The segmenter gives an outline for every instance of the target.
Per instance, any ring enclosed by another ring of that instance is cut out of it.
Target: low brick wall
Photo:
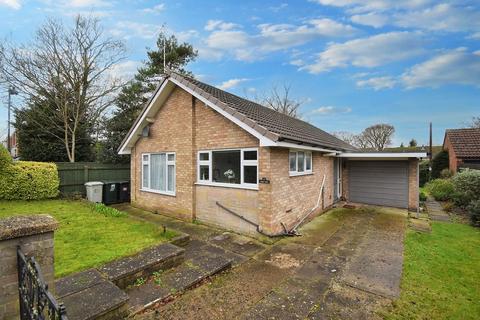
[[[16,216],[0,220],[0,319],[19,319],[18,282],[17,259],[17,249],[18,245],[26,256],[34,256],[41,268],[44,279],[48,285],[51,292],[54,293],[54,230],[58,227],[58,223],[51,216],[45,215],[33,215],[29,216]]]

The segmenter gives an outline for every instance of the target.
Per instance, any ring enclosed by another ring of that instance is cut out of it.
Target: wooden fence
[[[60,182],[59,189],[62,195],[77,194],[85,195],[86,192],[84,184],[89,181],[108,181],[112,180],[119,181],[130,181],[130,164],[105,164],[88,162],[78,163],[67,163],[63,162],[61,163],[56,163],[57,165]]]

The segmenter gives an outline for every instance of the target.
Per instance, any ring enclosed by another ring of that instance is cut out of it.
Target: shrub
[[[114,217],[119,217],[126,216],[126,213],[118,210],[112,207],[109,207],[101,203],[93,203],[92,206],[92,211],[94,211],[103,215],[107,217],[109,216]]]
[[[428,182],[429,178],[429,161],[427,160],[423,161],[422,160],[419,164],[419,186],[422,187]]]
[[[451,200],[454,192],[454,186],[451,180],[449,179],[435,179],[426,184],[425,188],[426,188],[429,193],[436,199],[434,200],[442,201]]]
[[[450,178],[455,174],[452,171],[447,168],[443,169],[440,173],[440,176],[441,178],[446,179]]]
[[[0,145],[0,171],[2,171],[6,169],[13,164],[13,160],[8,151],[4,146]]]
[[[473,200],[467,207],[467,212],[469,213],[471,221],[474,226],[480,226],[480,200]]]
[[[468,169],[456,174],[452,179],[455,191],[455,196],[454,198],[456,203],[461,206],[466,206],[471,202],[475,200],[480,200],[480,170],[475,170]]]
[[[431,175],[432,179],[436,179],[440,177],[440,174],[442,170],[447,168],[449,167],[449,163],[448,152],[446,151],[442,151],[435,155],[435,156],[432,160],[432,170]]]
[[[454,207],[454,203],[451,201],[447,201],[442,204],[443,209],[447,212],[451,212],[452,211]]]
[[[419,201],[423,202],[427,200],[427,197],[424,191],[422,190],[420,190],[419,195]]]
[[[23,161],[18,161],[0,171],[0,199],[9,200],[36,200],[56,197],[58,194],[59,179],[56,165],[52,163],[29,162]]]

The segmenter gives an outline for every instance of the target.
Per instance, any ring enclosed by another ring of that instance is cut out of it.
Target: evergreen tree
[[[157,48],[147,51],[148,60],[138,70],[134,78],[130,83],[123,87],[116,99],[116,108],[111,118],[104,121],[103,131],[104,131],[102,140],[99,144],[99,149],[98,160],[105,163],[129,163],[129,156],[124,156],[118,155],[118,148],[141,111],[143,107],[153,93],[155,89],[162,80],[162,76],[164,73],[163,49],[165,44],[165,64],[168,69],[173,70],[179,73],[192,77],[194,75],[184,67],[190,62],[195,60],[198,54],[191,44],[185,43],[179,43],[175,35],[167,36],[163,31],[159,36],[156,43]]]
[[[412,138],[409,143],[410,148],[411,147],[415,147],[417,146],[417,142],[416,140]]]

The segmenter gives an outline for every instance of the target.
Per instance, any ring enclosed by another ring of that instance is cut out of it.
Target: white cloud
[[[110,32],[113,35],[117,37],[121,37],[125,39],[129,39],[133,37],[137,37],[145,39],[151,39],[156,37],[159,33],[162,27],[161,25],[141,23],[130,21],[119,21]]]
[[[406,59],[420,54],[424,52],[422,39],[418,33],[404,32],[391,32],[375,35],[370,37],[351,40],[344,43],[335,43],[328,45],[327,49],[318,54],[317,60],[313,63],[300,68],[315,74],[332,70],[332,69],[350,66],[372,68],[392,62]]]
[[[400,27],[409,28],[419,28],[427,30],[440,31],[455,32],[476,31],[480,30],[480,12],[479,10],[469,6],[462,7],[453,5],[446,3],[442,3],[429,8],[415,11],[407,11],[399,13],[393,15],[393,24]]]
[[[224,90],[231,89],[238,86],[239,84],[250,80],[251,79],[245,78],[233,78],[235,79],[230,79],[221,83],[221,84],[217,86],[220,89]]]
[[[20,0],[0,0],[0,5],[6,6],[13,9],[17,10],[21,8],[21,4]]]
[[[66,5],[77,8],[90,7],[105,7],[113,5],[110,2],[102,0],[72,0],[70,1],[66,1],[65,4]]]
[[[388,76],[382,76],[380,77],[371,77],[373,78],[359,80],[356,82],[357,86],[362,87],[368,87],[372,88],[376,91],[383,89],[388,89],[393,88],[396,84],[397,81],[392,77]]]
[[[330,19],[313,19],[302,25],[280,24],[261,24],[257,26],[259,32],[255,34],[250,34],[240,29],[240,26],[219,20],[210,20],[205,27],[206,30],[212,31],[205,40],[205,44],[208,48],[217,50],[216,56],[228,53],[238,60],[250,61],[262,58],[263,54],[275,51],[288,49],[293,47],[300,46],[308,42],[318,38],[345,36],[349,36],[357,32],[352,26],[339,23]]]
[[[150,13],[154,14],[162,12],[165,8],[165,4],[163,3],[161,3],[154,6],[155,7],[147,8],[143,9],[142,12],[146,13]]]
[[[475,32],[477,33],[474,33],[468,36],[467,39],[480,40],[480,32]]]
[[[208,20],[206,25],[205,25],[204,29],[208,31],[219,30],[230,30],[239,27],[239,25],[238,24],[225,22],[222,20]]]
[[[370,13],[351,16],[351,21],[358,24],[370,26],[375,28],[379,28],[382,27],[387,24],[388,20],[389,20],[388,16],[387,16],[383,14],[379,14],[370,12]]]
[[[137,70],[141,65],[141,61],[128,60],[115,64],[109,71],[109,73],[112,78],[119,78],[125,81],[131,80],[133,76],[134,76],[137,71]]]
[[[438,87],[449,84],[458,84],[480,86],[480,51],[468,52],[466,48],[458,48],[458,49],[438,55],[422,63],[415,65],[402,75],[401,79],[407,88],[426,87]]]
[[[349,107],[342,107],[326,106],[322,106],[320,107],[315,109],[308,112],[308,114],[313,115],[326,115],[342,113],[349,113],[353,110]]]
[[[393,9],[408,9],[422,7],[432,2],[429,0],[401,0],[403,1],[395,0],[310,0],[325,6],[346,7],[353,13],[357,13],[373,11],[383,11]]]

